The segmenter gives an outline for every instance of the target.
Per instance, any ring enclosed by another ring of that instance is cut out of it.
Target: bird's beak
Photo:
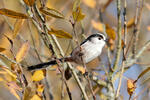
[[[108,37],[105,41],[106,44],[109,45],[109,40]]]
[[[105,41],[107,44],[109,39],[108,40],[108,37]]]

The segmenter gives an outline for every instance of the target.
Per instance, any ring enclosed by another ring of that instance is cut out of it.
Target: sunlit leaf
[[[21,19],[27,19],[30,18],[26,15],[22,13],[16,12],[15,11],[4,8],[1,8],[0,10],[0,14],[3,15],[14,18]]]
[[[104,24],[100,23],[101,22],[97,22],[93,20],[91,22],[93,27],[101,32],[104,32]]]
[[[59,18],[64,19],[64,15],[58,11],[54,9],[46,7],[42,8],[41,6],[40,10],[43,14],[57,18]]]
[[[73,14],[73,19],[78,22],[84,19],[85,16],[82,12],[81,8],[79,6],[76,11],[73,11],[72,16]]]
[[[72,35],[62,30],[58,30],[51,28],[51,31],[48,31],[49,34],[53,34],[58,37],[61,38],[66,38],[71,39],[72,37]]]
[[[25,5],[32,6],[33,6],[33,5],[35,1],[36,0],[22,0],[27,4]]]
[[[133,26],[134,24],[135,18],[131,18],[127,23],[127,28],[129,28]]]
[[[38,95],[34,95],[30,100],[42,100]]]
[[[80,5],[81,1],[82,0],[74,0],[73,7],[73,12],[75,12]]]
[[[38,85],[37,90],[38,92],[42,93],[44,89],[44,85],[43,84],[39,84],[41,85]]]
[[[17,53],[16,56],[16,61],[19,62],[20,62],[24,59],[28,52],[29,48],[29,42],[27,40],[21,47]]]
[[[148,68],[141,72],[137,79],[135,80],[138,81],[138,79],[144,75],[148,72],[150,71],[150,67],[148,67]]]
[[[107,24],[106,25],[106,32],[110,39],[115,40],[116,38],[115,30],[112,28]]]
[[[33,81],[42,81],[40,80],[44,79],[44,72],[42,70],[39,70],[35,71],[32,77],[31,77]]]
[[[21,29],[23,25],[25,20],[23,19],[18,19],[15,24],[14,27],[13,34],[13,38],[17,38],[16,37]]]
[[[85,4],[86,5],[91,8],[95,8],[96,4],[96,1],[94,0],[83,0],[83,1]]]
[[[14,74],[8,69],[6,67],[0,66],[0,68],[1,68],[9,74],[7,75],[9,75],[15,79],[18,77]]]
[[[77,66],[76,68],[83,74],[85,74],[86,71],[84,67],[82,66]]]
[[[0,48],[0,52],[2,52],[6,50],[5,48],[1,47]]]
[[[127,90],[129,95],[131,96],[135,90],[136,86],[134,82],[134,80],[128,79],[127,82]]]

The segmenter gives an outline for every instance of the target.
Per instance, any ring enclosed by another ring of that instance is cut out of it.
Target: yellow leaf
[[[104,24],[100,23],[101,22],[97,22],[93,20],[92,21],[91,20],[92,24],[93,27],[101,32],[104,32]]]
[[[35,71],[32,77],[32,80],[35,81],[42,81],[40,80],[44,79],[44,72],[41,70],[37,70],[39,71]]]
[[[0,10],[0,14],[3,15],[14,18],[21,19],[27,19],[30,18],[26,15],[18,12],[15,12],[15,11],[4,8],[1,8]]]
[[[15,24],[14,27],[13,34],[13,38],[15,38],[18,34],[23,25],[25,20],[23,19],[18,19]]]
[[[0,52],[2,52],[6,50],[5,48],[1,47],[0,48]]]
[[[44,89],[44,85],[42,84],[40,85],[38,85],[37,90],[38,92],[42,93]]]
[[[38,95],[34,95],[30,100],[42,100]]]
[[[42,8],[41,6],[40,10],[43,14],[57,18],[59,18],[64,19],[64,15],[58,11],[54,9],[46,7]]]
[[[51,28],[51,31],[48,31],[49,34],[53,34],[58,37],[61,38],[66,38],[71,39],[72,37],[72,35],[62,30],[58,30]]]
[[[116,38],[115,30],[112,28],[107,24],[106,25],[106,32],[110,39],[115,40]]]
[[[16,56],[16,60],[18,63],[22,61],[25,57],[29,49],[29,44],[27,40],[21,47],[17,53]]]
[[[33,5],[35,1],[36,0],[22,0],[27,4],[25,5],[32,6],[33,6]]]
[[[83,74],[85,74],[86,71],[84,67],[82,66],[77,66],[76,68]]]
[[[135,18],[131,18],[127,23],[127,28],[129,28],[134,25]]]
[[[2,68],[4,70],[11,76],[15,79],[18,77],[14,74],[8,69],[6,67],[0,66],[0,68]]]
[[[135,90],[136,86],[134,82],[135,81],[130,79],[128,80],[127,81],[127,90],[129,95],[131,96]]]
[[[84,19],[85,16],[82,12],[81,8],[79,6],[76,11],[72,11],[74,12],[72,13],[74,21],[77,21],[78,22]]]
[[[96,1],[94,0],[83,0],[83,1],[87,6],[91,8],[95,8],[96,4]]]

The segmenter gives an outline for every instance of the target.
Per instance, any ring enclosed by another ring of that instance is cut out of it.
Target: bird
[[[107,41],[106,36],[102,33],[97,33],[93,34],[89,36],[79,45],[74,49],[72,51],[70,55],[70,56],[65,57],[58,59],[53,60],[46,62],[35,65],[33,65],[26,68],[29,70],[29,71],[41,69],[46,68],[51,65],[53,65],[57,64],[58,61],[63,63],[64,62],[73,62],[80,65],[84,63],[86,64],[87,63],[91,61],[100,55],[101,55],[102,50],[105,45]]]

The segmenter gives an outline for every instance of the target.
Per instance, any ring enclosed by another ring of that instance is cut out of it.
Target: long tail
[[[51,61],[43,63],[42,63],[35,65],[29,66],[27,69],[30,71],[40,69],[46,68],[50,65],[54,65],[58,63],[57,62],[56,60],[51,60]],[[58,59],[58,61],[63,62],[69,62],[67,61],[71,62],[72,62],[72,61],[71,57],[65,57],[67,58],[62,58]]]

